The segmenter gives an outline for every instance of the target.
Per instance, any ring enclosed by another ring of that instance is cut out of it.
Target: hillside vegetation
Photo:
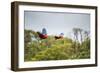
[[[66,37],[59,39],[56,40],[53,35],[48,36],[48,38],[46,39],[40,39],[37,33],[31,30],[25,30],[25,34],[24,41],[25,39],[24,43],[25,41],[24,49],[25,47],[24,54],[24,60],[27,61],[39,61],[43,60],[41,61],[52,60],[61,60],[76,59],[85,59],[90,58],[90,38],[88,37],[84,39],[80,44],[80,42],[76,40],[72,40],[71,38]]]

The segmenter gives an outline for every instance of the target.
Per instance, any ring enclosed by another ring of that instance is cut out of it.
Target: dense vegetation
[[[27,61],[38,61],[45,60],[43,61],[48,60],[58,60],[73,59],[83,59],[90,58],[90,39],[87,33],[85,31],[84,38],[83,40],[82,36],[83,38],[83,34],[80,32],[83,32],[79,29],[73,29],[73,33],[75,38],[74,39],[73,41],[71,38],[66,37],[59,39],[56,40],[53,35],[48,36],[48,38],[44,39],[40,39],[37,33],[37,32],[30,30],[25,30],[24,41],[25,39],[24,43],[25,42],[24,48],[25,48],[24,52],[25,56],[24,54],[24,60]],[[78,40],[79,32],[81,37],[81,39],[80,37],[81,41]]]

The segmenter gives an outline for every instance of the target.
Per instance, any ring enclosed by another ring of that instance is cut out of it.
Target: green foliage
[[[88,38],[86,39],[85,39],[83,43],[81,45],[81,50],[80,48],[81,53],[79,54],[79,58],[90,58],[90,39]]]
[[[59,44],[59,47],[56,43],[56,45],[52,45],[50,48],[46,48],[46,50],[40,52],[36,55],[34,57],[32,60],[38,60],[36,61],[41,60],[59,60],[70,59],[72,53],[72,49],[69,47],[70,48],[66,47],[70,44],[67,45],[63,44]]]
[[[29,31],[25,30],[25,44],[24,48],[25,46],[25,51],[24,60],[27,61],[38,61],[45,60],[43,61],[48,60],[64,60],[68,59],[66,60],[71,59],[83,59],[90,58],[90,40],[89,38],[83,39],[85,40],[81,43],[74,41],[72,39],[65,37],[64,38],[55,40],[54,36],[51,35],[50,37],[49,35],[47,39],[39,39],[39,37],[35,31],[33,32],[34,31]],[[33,40],[32,42],[32,34],[36,40]],[[29,34],[30,32],[31,34],[31,35]]]
[[[30,33],[32,31],[28,30],[24,30],[25,34],[24,32],[25,35],[24,36],[25,43],[31,42],[31,38]]]

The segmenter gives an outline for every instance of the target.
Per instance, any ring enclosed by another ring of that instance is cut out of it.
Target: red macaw
[[[58,36],[53,37],[56,39],[60,39],[64,37],[62,36],[65,34],[62,33]]]
[[[43,34],[39,32],[37,32],[40,38],[43,39],[45,39],[49,36],[47,34]]]

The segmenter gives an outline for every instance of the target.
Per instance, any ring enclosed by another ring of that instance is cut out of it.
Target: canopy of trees
[[[24,44],[25,42],[24,49],[25,47],[24,53],[25,51],[24,60],[27,61],[38,61],[45,60],[43,61],[48,60],[58,60],[73,59],[83,59],[90,58],[90,41],[89,32],[87,31],[85,31],[79,28],[73,28],[73,31],[74,39],[73,39],[66,37],[59,39],[55,40],[54,36],[50,35],[52,36],[48,36],[48,38],[44,39],[40,39],[38,33],[32,30],[24,30],[25,34],[24,32]],[[47,32],[45,30],[44,28],[43,33],[47,34]],[[80,35],[80,39],[79,37]]]

